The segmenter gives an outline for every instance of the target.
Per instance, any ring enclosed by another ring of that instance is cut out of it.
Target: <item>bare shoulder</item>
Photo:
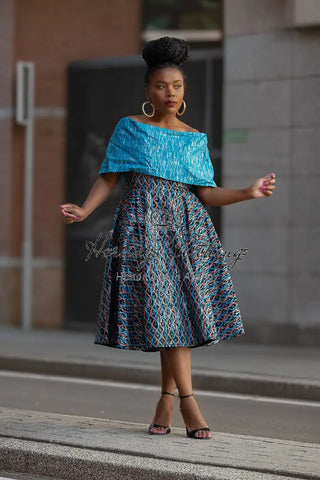
[[[152,123],[146,121],[146,119],[145,115],[141,114],[142,115],[130,115],[126,116],[126,118],[130,118],[138,122],[147,124],[152,125]],[[199,130],[196,129],[179,120],[178,125],[181,130],[182,131],[195,132],[199,133]]]
[[[145,120],[145,116],[143,115],[129,115],[127,116],[126,117],[126,118],[130,118],[134,120],[138,121],[142,122],[141,121]]]
[[[189,127],[188,131],[193,132],[200,133],[199,130],[196,129],[192,127]]]
[[[199,130],[196,129],[192,127],[181,121],[180,122],[180,126],[184,129],[186,130],[184,131],[195,132],[200,133]]]

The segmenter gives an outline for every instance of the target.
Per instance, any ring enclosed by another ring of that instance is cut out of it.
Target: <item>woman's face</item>
[[[176,113],[179,109],[181,107],[185,92],[183,76],[179,70],[175,68],[163,68],[152,73],[150,80],[150,84],[145,90],[148,100],[152,102],[157,113],[165,114],[172,113]]]

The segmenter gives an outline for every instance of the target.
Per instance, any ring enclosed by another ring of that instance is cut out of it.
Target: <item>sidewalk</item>
[[[319,479],[320,465],[319,445],[313,444],[215,432],[211,440],[200,441],[187,438],[183,429],[173,428],[170,435],[160,436],[150,436],[147,432],[147,425],[113,421],[102,419],[11,409],[0,407],[0,472],[22,472],[47,476],[57,479],[78,480],[86,479],[95,480],[113,479],[166,480],[172,479],[197,480],[205,479],[218,480],[262,480]]]
[[[22,471],[31,480],[50,478],[57,480],[107,479],[172,480],[263,480],[318,479],[320,468],[320,448],[317,444],[216,432],[210,442],[187,439],[184,429],[173,428],[171,434],[161,437],[148,435],[146,425],[100,419],[0,407],[0,477],[25,478],[20,476]],[[320,349],[261,346],[245,344],[240,338],[192,350],[194,388],[316,400],[320,399]],[[41,329],[26,332],[18,328],[0,327],[0,369],[4,369],[52,374],[109,379],[119,381],[160,384],[159,354],[134,351],[123,351],[94,344],[94,333],[74,331]]]
[[[320,349],[310,348],[245,344],[240,337],[206,347],[192,349],[193,378],[194,388],[199,389],[313,400],[320,400]],[[0,369],[6,369],[60,375],[77,376],[143,383],[159,384],[160,377],[159,360],[159,353],[120,350],[94,344],[94,333],[64,330],[40,329],[25,331],[19,328],[1,326],[0,331]]]

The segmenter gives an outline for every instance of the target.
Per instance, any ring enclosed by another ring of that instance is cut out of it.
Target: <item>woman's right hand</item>
[[[275,187],[274,183],[276,183],[276,178],[275,180],[276,175],[275,173],[271,173],[271,174],[264,176],[266,177],[261,177],[254,181],[249,187],[251,192],[252,198],[258,198],[271,196]]]
[[[66,204],[60,205],[61,209],[61,212],[64,216],[64,220],[66,224],[70,224],[74,222],[80,222],[82,221],[88,216],[84,209],[84,208],[77,206],[79,205],[73,204],[68,203]]]

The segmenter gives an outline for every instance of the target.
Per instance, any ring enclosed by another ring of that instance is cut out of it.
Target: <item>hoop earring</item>
[[[145,101],[142,105],[142,110],[145,116],[149,117],[149,118],[154,116],[155,114],[155,108],[151,101]],[[153,109],[153,113],[151,114],[147,114],[145,111],[145,105],[147,104],[149,103],[151,104]]]
[[[183,100],[184,107],[182,112],[180,114],[178,110],[177,113],[180,117],[181,116],[185,113],[186,107],[186,102]]]

